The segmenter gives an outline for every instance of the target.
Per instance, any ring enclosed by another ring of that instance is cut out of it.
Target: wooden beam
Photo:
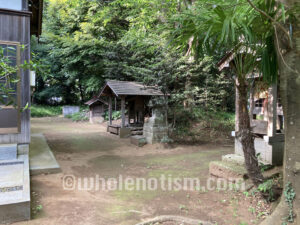
[[[109,99],[109,125],[112,125],[112,97],[110,94]]]
[[[276,135],[277,127],[277,84],[273,84],[269,89],[268,94],[268,107],[267,111],[268,115],[268,136],[272,137]]]
[[[121,99],[121,109],[122,123],[121,127],[124,128],[125,126],[125,96],[122,96]]]

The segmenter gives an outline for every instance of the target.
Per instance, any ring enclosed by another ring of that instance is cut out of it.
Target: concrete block
[[[12,160],[17,158],[17,144],[4,144],[0,145],[0,160]]]
[[[119,137],[122,138],[127,138],[131,136],[131,129],[129,128],[119,128]]]
[[[8,224],[23,221],[30,220],[31,216],[30,205],[30,201],[26,201],[28,202],[23,202],[14,204],[4,205],[0,205],[0,224]]]
[[[30,220],[31,211],[30,204],[30,188],[29,165],[28,155],[21,155],[15,160],[5,162],[5,166],[0,166],[0,170],[6,170],[1,172],[10,173],[12,174],[8,176],[7,181],[5,181],[3,175],[1,183],[4,185],[4,190],[12,188],[14,189],[4,192],[0,192],[0,224],[5,224],[17,222],[26,220]],[[13,174],[20,173],[22,176],[22,178],[17,180],[14,182],[12,180],[18,178]],[[7,184],[10,182],[16,183],[12,186]]]
[[[72,115],[76,113],[80,112],[80,107],[78,106],[64,106],[63,109],[63,116],[65,117],[69,115]]]

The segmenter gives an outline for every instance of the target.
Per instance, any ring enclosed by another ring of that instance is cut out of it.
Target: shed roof
[[[161,96],[165,95],[156,87],[152,86],[145,86],[144,84],[136,82],[126,81],[119,81],[111,80],[107,82],[100,93],[99,97],[101,96],[110,95],[109,91],[111,91],[114,95],[119,96],[129,95],[134,96]]]
[[[109,104],[103,100],[100,99],[96,96],[94,96],[93,98],[85,103],[86,105],[90,106],[97,102],[100,102],[107,105]]]

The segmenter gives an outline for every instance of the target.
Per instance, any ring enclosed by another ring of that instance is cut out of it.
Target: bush
[[[121,111],[113,111],[112,114],[112,118],[113,120],[117,120],[121,118]],[[106,111],[104,117],[107,122],[109,119],[108,111],[107,113]]]
[[[218,142],[216,141],[231,140],[231,133],[234,129],[235,123],[235,114],[226,112],[214,111],[210,111],[204,110],[200,108],[194,108],[190,110],[180,109],[182,110],[176,110],[176,119],[175,128],[172,137],[175,140],[181,142],[199,142],[206,141],[208,142],[213,141]]]
[[[33,105],[30,107],[31,111],[31,116],[34,117],[53,117],[57,116],[62,115],[62,107],[60,106],[47,106],[37,105]]]
[[[81,112],[75,113],[71,115],[67,115],[66,118],[72,119],[72,121],[77,122],[83,121],[87,121],[90,119],[86,116],[86,112],[82,111],[84,112]]]

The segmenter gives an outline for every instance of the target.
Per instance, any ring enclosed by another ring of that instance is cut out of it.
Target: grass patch
[[[172,168],[182,168],[183,164],[190,164],[185,166],[191,166],[192,167],[196,165],[202,165],[208,162],[202,159],[207,159],[214,156],[220,154],[216,151],[203,151],[201,152],[193,153],[176,155],[166,156],[162,157],[162,156],[157,157],[157,156],[144,160],[145,164],[146,163],[150,166],[156,165],[157,166],[168,166]],[[186,168],[188,167],[183,167]]]
[[[62,115],[62,106],[49,106],[37,105],[33,105],[30,107],[31,111],[31,117],[36,117],[34,118],[43,117],[53,117],[57,116]]]
[[[195,108],[190,111],[185,110],[178,112],[177,119],[177,123],[172,138],[177,141],[180,142],[190,143],[202,141],[207,142],[222,142],[231,138],[231,131],[234,130],[235,124],[235,114],[233,113],[218,111],[207,111],[200,108]]]

